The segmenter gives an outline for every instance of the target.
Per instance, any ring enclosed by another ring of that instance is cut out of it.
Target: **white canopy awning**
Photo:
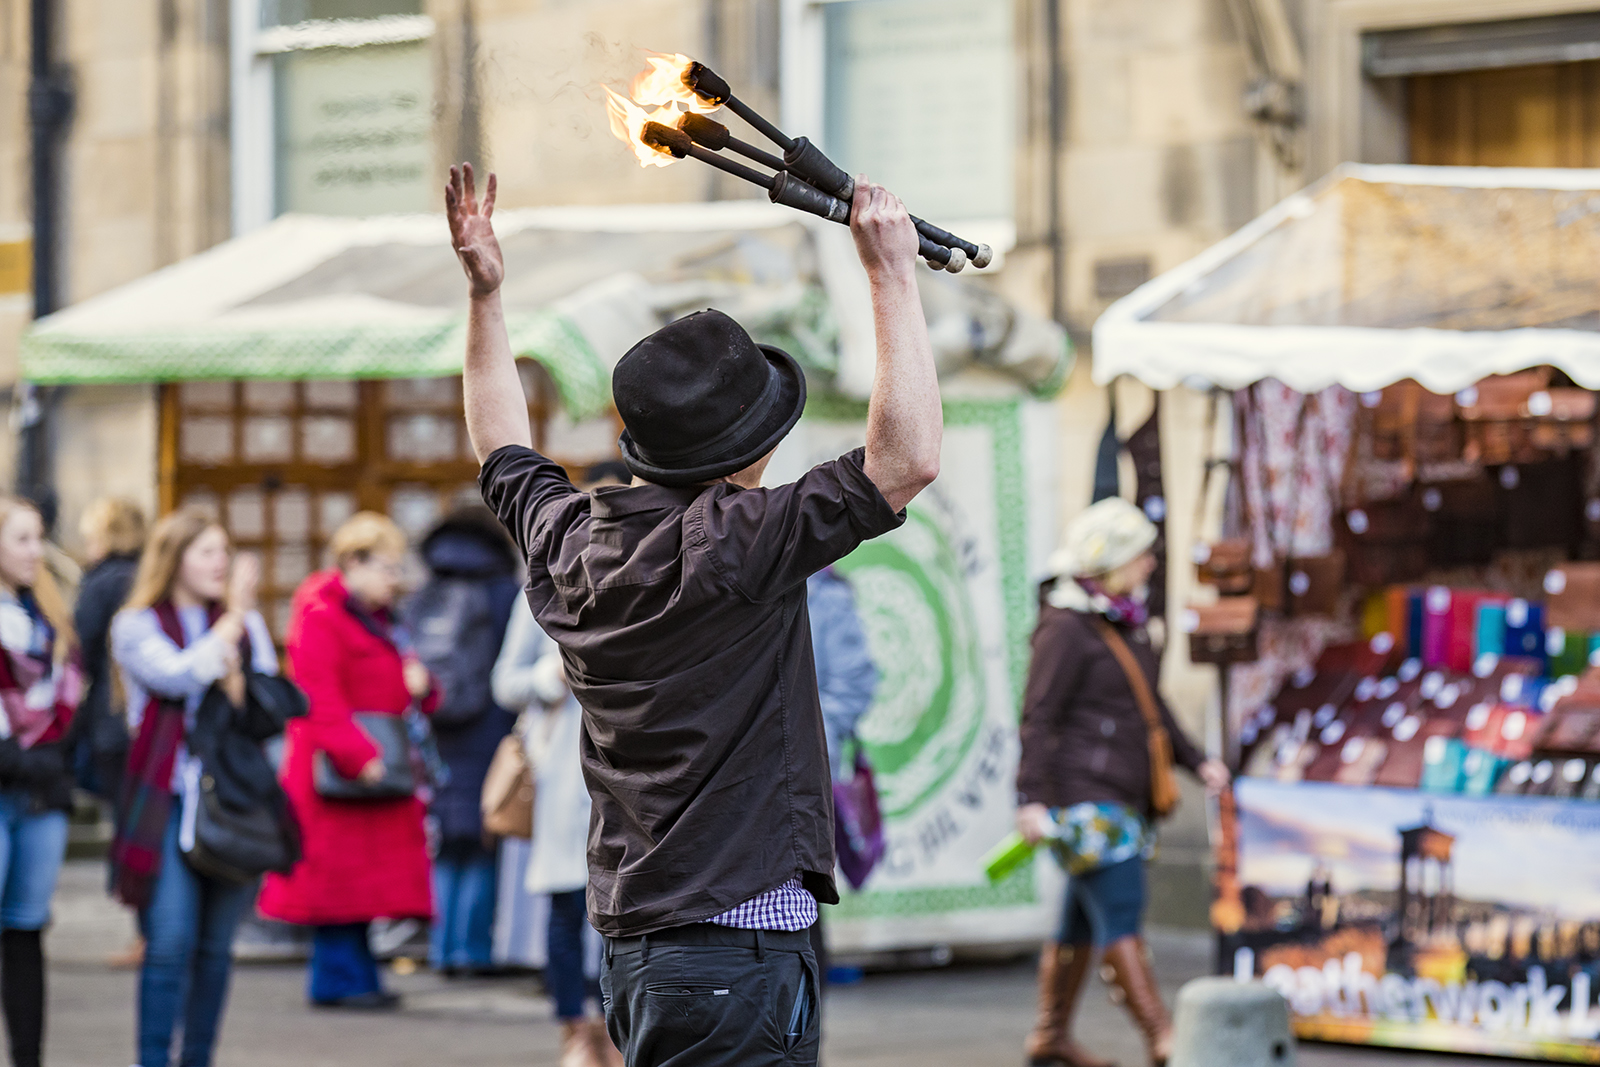
[[[352,218],[291,215],[39,321],[22,339],[22,376],[39,383],[139,382],[215,378],[380,378],[443,376],[461,372],[467,290],[441,215]],[[787,349],[822,380],[848,394],[865,394],[874,361],[870,304],[848,229],[762,201],[503,210],[494,219],[508,269],[503,298],[514,353],[547,367],[570,414],[581,418],[610,404],[610,367],[640,338],[687,311],[714,305],[737,319],[759,340]],[[942,373],[977,364],[1003,373],[1014,388],[1048,391],[1060,384],[1070,363],[1070,347],[1060,326],[1018,310],[976,283],[924,271],[921,288]]]
[[[1309,189],[1290,197],[1199,256],[1157,277],[1107,309],[1093,328],[1093,377],[1102,384],[1126,373],[1159,390],[1187,381],[1236,389],[1270,376],[1304,393],[1336,384],[1367,392],[1410,377],[1439,394],[1457,391],[1487,376],[1540,365],[1556,366],[1586,388],[1600,388],[1600,170],[1461,168],[1345,164]]]

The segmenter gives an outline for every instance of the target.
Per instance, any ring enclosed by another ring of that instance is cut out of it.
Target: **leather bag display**
[[[355,712],[352,718],[378,748],[385,772],[377,782],[370,784],[340,775],[324,752],[315,752],[313,760],[313,784],[317,794],[327,799],[353,801],[378,801],[413,796],[421,782],[408,725],[403,715],[378,712]]]
[[[1600,562],[1567,562],[1551,569],[1545,577],[1547,625],[1573,633],[1600,633]]]
[[[1222,596],[1242,596],[1250,593],[1255,581],[1251,560],[1252,552],[1249,540],[1244,537],[1231,537],[1209,542],[1197,540],[1192,551],[1192,558],[1196,566],[1196,582],[1214,586]],[[1201,485],[1197,496],[1195,518],[1192,528],[1197,535],[1202,526],[1213,473],[1219,466],[1232,473],[1236,465],[1234,459],[1208,456],[1204,464]],[[1216,391],[1209,398],[1204,432],[1208,448],[1214,439],[1220,399]]]
[[[1258,658],[1259,606],[1254,597],[1222,597],[1215,604],[1191,605],[1180,614],[1179,627],[1188,637],[1190,659],[1192,663],[1225,666],[1237,663],[1255,662]]]

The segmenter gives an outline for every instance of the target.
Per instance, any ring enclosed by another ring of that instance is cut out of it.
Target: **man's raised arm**
[[[865,473],[897,512],[938,476],[942,432],[942,408],[932,352],[915,277],[918,242],[914,225],[900,200],[880,186],[871,185],[858,177],[850,223],[858,253],[870,281],[876,341],[876,363],[866,430]]]
[[[465,418],[474,453],[480,464],[494,451],[506,445],[533,445],[526,402],[509,343],[499,291],[504,272],[502,255],[491,222],[497,186],[496,177],[491,172],[481,204],[477,199],[472,166],[468,163],[452,168],[444,194],[453,247],[469,281],[470,300],[463,377]]]

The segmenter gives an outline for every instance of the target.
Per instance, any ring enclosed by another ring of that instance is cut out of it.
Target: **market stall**
[[[1301,1036],[1600,1063],[1600,1018],[1592,1006],[1600,974],[1600,656],[1600,462],[1594,389],[1600,388],[1600,172],[1348,166],[1110,308],[1094,330],[1096,380],[1131,374],[1157,389],[1182,384],[1213,389],[1225,429],[1208,464],[1222,524],[1192,547],[1204,595],[1174,614],[1194,660],[1215,663],[1225,684],[1216,730],[1242,775],[1219,812],[1216,922],[1222,969],[1275,986],[1288,997]]]

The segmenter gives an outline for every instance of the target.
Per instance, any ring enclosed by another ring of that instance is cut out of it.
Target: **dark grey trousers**
[[[600,978],[608,1030],[630,1067],[771,1067],[817,1064],[820,1043],[819,980],[808,932],[750,931],[699,923],[634,938],[607,939]]]

